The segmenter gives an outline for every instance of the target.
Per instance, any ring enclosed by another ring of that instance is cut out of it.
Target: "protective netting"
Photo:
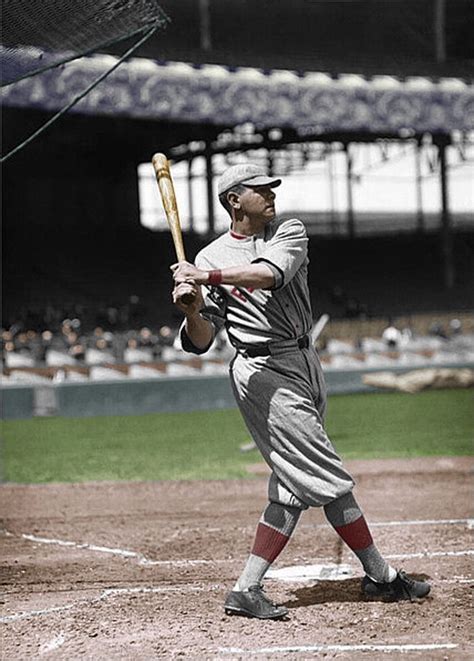
[[[146,31],[154,26],[158,28],[165,26],[169,19],[155,0],[2,0],[2,21],[1,48],[2,84],[8,84],[79,56],[93,52],[108,45]],[[46,51],[53,56],[48,58],[47,68],[43,62],[42,51]]]
[[[82,91],[74,96],[64,107],[18,145],[0,158],[2,164],[29,144],[75,105],[131,55],[157,30],[164,27],[169,19],[155,0],[57,0],[2,0],[3,20],[0,51],[2,78],[2,86],[15,83],[24,78],[52,68],[76,58],[96,51],[108,45],[135,36],[135,43],[106,71],[102,73]]]

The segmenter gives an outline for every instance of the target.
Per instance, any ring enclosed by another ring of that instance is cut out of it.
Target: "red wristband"
[[[208,284],[212,286],[217,286],[221,284],[222,282],[222,271],[218,269],[214,270],[212,270],[208,272]]]

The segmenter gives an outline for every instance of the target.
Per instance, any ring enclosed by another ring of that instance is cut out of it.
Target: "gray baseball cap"
[[[269,177],[265,168],[249,163],[233,165],[224,171],[218,180],[218,196],[239,184],[245,185],[250,187],[265,186],[276,187],[281,184],[281,179]]]

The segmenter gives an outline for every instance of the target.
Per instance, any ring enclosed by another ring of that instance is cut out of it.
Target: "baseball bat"
[[[176,197],[169,162],[165,155],[161,153],[155,153],[152,158],[152,162],[163,205],[172,237],[178,262],[186,261],[181,227]],[[195,297],[191,294],[186,294],[181,297],[181,301],[187,305],[193,302]]]
[[[329,315],[325,313],[321,316],[311,329],[311,340],[314,346],[315,342],[321,334],[324,328],[330,319]]]

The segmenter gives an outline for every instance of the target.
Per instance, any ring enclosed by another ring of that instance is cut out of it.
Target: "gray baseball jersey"
[[[308,239],[304,225],[298,219],[284,220],[274,219],[261,234],[245,237],[230,231],[213,241],[196,256],[195,264],[199,269],[209,270],[259,262],[267,264],[275,275],[275,286],[269,290],[246,288],[223,285],[212,287],[205,297],[205,304],[201,313],[217,330],[225,325],[230,341],[236,348],[236,354],[230,365],[230,375],[235,398],[248,428],[262,455],[272,470],[269,486],[269,500],[296,507],[321,506],[351,490],[354,484],[350,475],[344,470],[342,463],[325,431],[323,424],[326,402],[326,390],[319,358],[310,342],[300,342],[311,330],[312,317],[307,278],[308,257],[307,252]],[[196,353],[206,352],[196,348],[186,335],[183,323],[181,335],[183,349]],[[268,350],[268,355],[251,356],[252,348]]]

